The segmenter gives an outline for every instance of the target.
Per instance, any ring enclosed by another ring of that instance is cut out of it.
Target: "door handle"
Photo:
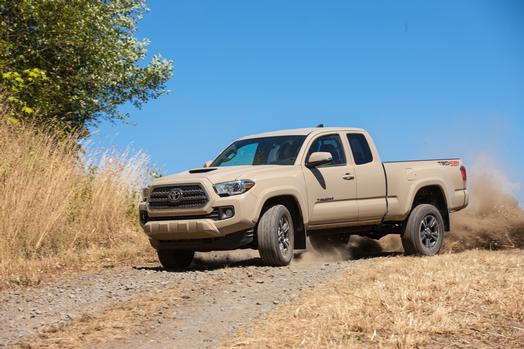
[[[354,179],[354,175],[353,175],[350,173],[345,173],[344,176],[341,177],[345,180],[352,180]]]

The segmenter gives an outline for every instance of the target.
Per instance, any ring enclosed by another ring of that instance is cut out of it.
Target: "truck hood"
[[[276,171],[290,166],[272,165],[258,165],[254,166],[234,166],[220,167],[202,168],[194,169],[155,179],[150,185],[165,185],[192,182],[196,180],[207,179],[213,184],[242,179],[249,179],[256,180],[257,175],[260,174]]]

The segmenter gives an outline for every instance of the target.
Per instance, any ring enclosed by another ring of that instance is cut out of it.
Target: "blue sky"
[[[159,53],[174,61],[175,74],[168,84],[169,94],[150,102],[141,111],[125,105],[122,109],[130,113],[129,124],[102,122],[93,140],[101,146],[115,145],[122,148],[129,144],[148,153],[157,167],[165,174],[199,166],[236,138],[244,135],[284,128],[310,127],[315,125],[364,127],[373,135],[384,160],[454,157],[463,157],[468,165],[476,164],[479,156],[487,157],[492,165],[507,174],[512,182],[524,184],[524,24],[524,1],[472,1],[188,1],[155,1],[148,1],[150,11],[139,24],[138,37],[151,39],[150,54]],[[523,187],[518,195],[522,204],[524,198]]]

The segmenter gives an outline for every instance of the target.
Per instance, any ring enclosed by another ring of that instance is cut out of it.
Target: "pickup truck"
[[[439,252],[446,232],[450,230],[450,213],[468,205],[467,174],[459,159],[382,162],[373,140],[365,130],[357,128],[330,128],[318,127],[278,131],[248,136],[233,142],[213,160],[205,163],[203,167],[155,179],[143,190],[139,210],[140,222],[152,245],[157,251],[160,262],[164,268],[186,268],[191,264],[195,251],[231,250],[242,248],[257,248],[264,263],[273,266],[289,265],[296,249],[306,249],[310,244],[319,251],[346,244],[351,233],[378,239],[388,234],[400,234],[405,253],[430,256]]]

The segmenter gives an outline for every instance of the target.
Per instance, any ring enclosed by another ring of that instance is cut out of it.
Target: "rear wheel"
[[[350,236],[349,234],[340,234],[322,235],[310,235],[309,239],[314,249],[320,252],[329,252],[335,249],[343,248],[348,244]]]
[[[435,206],[428,204],[422,204],[415,207],[412,211],[404,227],[402,238],[402,243],[406,254],[430,256],[437,254],[440,250],[442,246],[444,237],[444,222],[442,216],[439,211]]]
[[[276,205],[269,208],[262,216],[258,224],[257,231],[257,239],[259,252],[261,257],[265,264],[272,266],[284,266],[289,264],[293,257],[294,249],[294,228],[292,218],[288,209],[283,205]]]
[[[189,267],[192,262],[194,255],[195,251],[177,250],[158,250],[157,252],[159,260],[162,266],[167,269],[185,269]]]

